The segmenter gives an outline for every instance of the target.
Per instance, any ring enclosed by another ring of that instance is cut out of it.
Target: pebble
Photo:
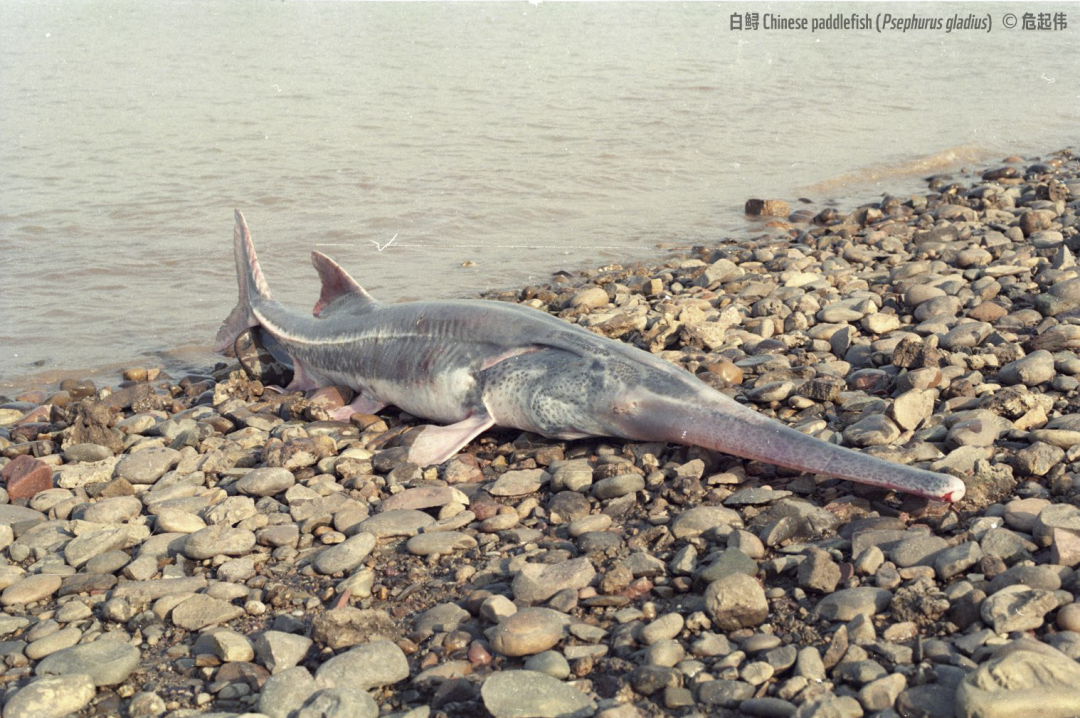
[[[48,574],[39,574],[25,577],[11,584],[0,593],[0,601],[4,606],[23,605],[43,600],[55,594],[60,588],[62,580],[60,576]]]
[[[376,544],[376,537],[366,532],[359,532],[340,543],[324,550],[317,555],[312,563],[314,569],[324,575],[328,575],[350,571],[358,566],[364,561],[374,548]]]
[[[178,627],[190,631],[197,631],[212,626],[219,625],[240,617],[244,615],[244,609],[227,601],[204,594],[195,594],[175,606],[171,612],[171,620]]]
[[[531,655],[543,652],[554,647],[564,637],[569,620],[566,615],[551,609],[534,607],[522,609],[506,617],[491,631],[490,638],[492,648],[500,654],[512,657]]]
[[[283,468],[259,468],[248,472],[236,482],[236,489],[245,495],[259,497],[273,496],[287,490],[296,484],[296,480],[292,472]]]
[[[706,588],[704,595],[705,607],[717,628],[730,631],[759,625],[768,617],[769,607],[764,590],[755,578],[742,573],[732,573],[710,583]]]
[[[230,527],[226,524],[215,524],[190,534],[183,544],[182,551],[187,558],[194,560],[201,560],[211,558],[217,555],[232,556],[241,556],[249,552],[255,546],[255,534],[247,529]]]
[[[290,669],[297,665],[307,653],[313,642],[311,638],[281,631],[268,630],[262,632],[256,636],[253,647],[260,663],[264,666],[274,675]]]
[[[446,555],[458,551],[477,547],[477,540],[467,534],[454,531],[439,531],[432,533],[424,533],[411,537],[406,543],[406,548],[411,554],[420,556],[439,555]]]

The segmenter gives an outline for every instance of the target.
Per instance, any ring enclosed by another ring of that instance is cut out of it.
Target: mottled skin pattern
[[[314,318],[288,310],[272,298],[263,279],[243,216],[238,213],[235,241],[240,301],[218,335],[218,350],[227,350],[239,332],[258,325],[281,345],[293,362],[297,376],[290,388],[302,390],[332,383],[350,386],[361,395],[341,417],[354,410],[372,411],[391,403],[417,416],[450,426],[428,426],[410,449],[410,459],[423,465],[443,462],[492,425],[513,427],[556,438],[573,439],[589,436],[611,436],[644,441],[666,441],[695,445],[786,467],[951,501],[962,498],[966,486],[957,478],[889,462],[812,438],[747,408],[675,366],[633,346],[610,340],[531,308],[514,304],[473,300],[379,304],[330,259],[315,252],[312,259],[324,282]]]

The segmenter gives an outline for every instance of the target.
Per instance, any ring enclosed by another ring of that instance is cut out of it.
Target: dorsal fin
[[[313,251],[311,255],[312,263],[321,278],[322,284],[321,294],[313,309],[313,315],[319,317],[330,304],[344,297],[350,297],[349,305],[356,309],[365,309],[374,307],[377,303],[350,275],[333,260],[319,252]]]

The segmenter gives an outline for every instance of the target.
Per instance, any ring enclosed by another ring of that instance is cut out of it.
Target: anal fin
[[[495,425],[494,419],[484,410],[457,423],[444,426],[428,425],[419,434],[409,450],[408,460],[421,467],[440,464],[452,457],[478,435]]]

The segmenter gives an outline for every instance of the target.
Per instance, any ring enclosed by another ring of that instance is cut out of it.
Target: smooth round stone
[[[104,460],[114,455],[108,447],[102,445],[91,443],[79,443],[67,447],[63,452],[64,460],[69,463],[82,462],[95,462]]]
[[[1071,631],[1080,633],[1080,603],[1071,603],[1061,608],[1058,612],[1056,621],[1059,628],[1065,631]]]
[[[87,706],[96,695],[95,684],[88,674],[75,674],[63,676],[40,678],[27,685],[8,699],[3,711],[4,718],[60,718],[77,713]]]
[[[24,650],[24,654],[32,660],[38,660],[58,651],[76,645],[83,635],[80,629],[73,627],[68,627],[32,642]]]
[[[677,613],[668,613],[657,618],[641,628],[639,634],[639,641],[647,646],[663,640],[673,639],[682,631],[685,622],[683,616]]]
[[[521,496],[533,493],[549,480],[550,476],[543,469],[528,469],[530,470],[508,471],[501,476],[488,487],[488,491],[492,496],[511,497]]]
[[[744,701],[739,705],[739,709],[743,714],[757,718],[789,718],[796,713],[797,707],[791,702],[779,698],[764,697],[760,698],[752,698]]]
[[[424,533],[411,537],[406,543],[406,548],[412,555],[425,556],[438,554],[446,555],[456,551],[470,549],[477,546],[477,540],[466,534],[454,531],[440,531],[432,533]]]
[[[556,651],[548,650],[529,657],[524,664],[524,669],[544,673],[560,680],[566,679],[570,674],[570,667],[568,662],[562,654]]]
[[[645,486],[645,479],[639,474],[623,474],[600,480],[592,485],[591,490],[593,496],[600,500],[614,499],[643,490]]]
[[[612,525],[613,519],[608,514],[591,514],[591,515],[575,519],[568,524],[567,528],[569,535],[576,538],[581,536],[586,533],[605,531]]]
[[[78,645],[58,651],[44,658],[36,667],[35,674],[39,676],[69,676],[73,674],[88,674],[96,686],[105,686],[116,685],[126,680],[139,664],[140,658],[139,649],[118,639],[103,638],[92,642]]]
[[[155,514],[155,527],[158,532],[165,533],[181,533],[192,534],[206,528],[206,522],[197,514],[173,508],[163,508],[157,510]]]
[[[81,518],[86,521],[102,523],[120,523],[140,515],[143,507],[142,502],[135,496],[120,496],[118,497],[104,499],[88,505],[82,512]]]
[[[175,625],[186,630],[194,631],[227,622],[244,615],[244,609],[227,601],[204,594],[196,594],[183,601],[171,611],[171,620]]]
[[[246,554],[254,547],[256,538],[253,532],[246,529],[234,528],[224,524],[216,524],[190,534],[183,544],[182,552],[188,558],[194,560],[204,560],[218,555],[233,556],[240,556]]]
[[[178,450],[165,447],[149,447],[124,456],[115,467],[115,477],[125,479],[132,484],[153,484],[163,475],[180,461],[181,455]]]
[[[918,535],[904,539],[891,550],[890,555],[893,561],[898,567],[903,568],[918,565],[932,565],[936,554],[948,548],[949,544],[946,540],[938,536],[928,535]]]
[[[494,673],[485,680],[481,688],[481,695],[485,708],[496,718],[590,718],[596,711],[597,706],[591,698],[577,689],[545,673],[528,670],[511,670]]]
[[[37,574],[28,576],[17,581],[6,588],[0,596],[0,603],[6,606],[31,603],[42,600],[51,596],[59,590],[62,580],[60,576],[47,574]]]
[[[346,687],[366,690],[395,683],[409,677],[408,662],[401,648],[387,640],[380,639],[359,645],[322,663],[316,673],[316,678],[320,684],[328,687]]]
[[[261,497],[272,496],[287,490],[297,483],[295,477],[287,468],[259,468],[251,471],[236,482],[236,489],[245,495]]]
[[[562,613],[548,608],[527,608],[518,611],[504,619],[490,633],[491,647],[498,653],[513,657],[531,655],[546,651],[556,645],[564,636],[569,617]]]
[[[1014,499],[1006,504],[1003,517],[1006,525],[1015,530],[1027,533],[1031,533],[1035,524],[1037,516],[1042,510],[1051,505],[1050,501],[1039,498],[1027,498],[1023,499]]]
[[[358,566],[364,561],[374,548],[377,542],[376,537],[369,533],[363,532],[354,535],[343,542],[324,550],[317,555],[311,564],[315,570],[324,575],[350,571]]]

